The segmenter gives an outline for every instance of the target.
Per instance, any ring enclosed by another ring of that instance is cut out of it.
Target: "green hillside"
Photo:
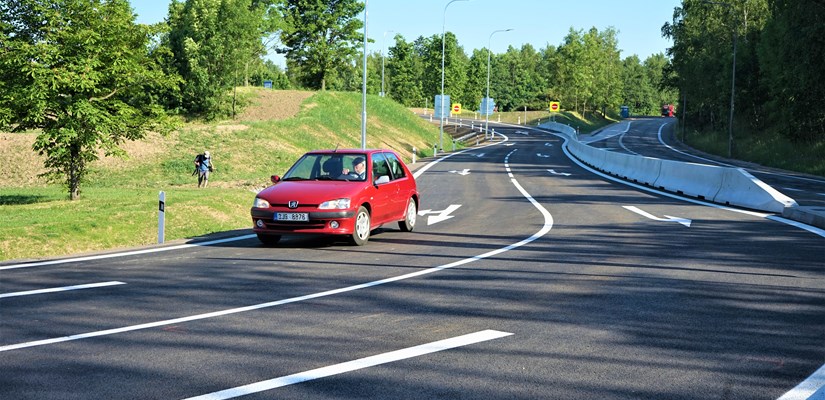
[[[244,94],[254,102],[263,97],[267,100],[250,107],[256,111],[242,114],[235,120],[209,124],[189,124],[167,137],[150,135],[143,141],[124,144],[128,158],[104,158],[91,166],[89,179],[81,188],[81,199],[73,202],[67,200],[66,190],[58,185],[48,185],[36,176],[42,172],[42,159],[30,149],[36,133],[0,133],[0,159],[11,160],[0,168],[0,260],[66,255],[99,250],[157,243],[158,191],[166,192],[166,241],[249,227],[249,210],[255,191],[267,185],[271,174],[283,174],[296,158],[309,149],[332,148],[361,148],[361,93],[328,92],[304,93],[297,114],[284,119],[282,104],[294,102],[295,91],[278,92],[261,89],[246,89]],[[427,123],[399,104],[376,96],[368,96],[367,147],[393,148],[409,163],[412,148],[429,149],[438,141],[438,127]],[[210,150],[217,168],[207,189],[198,189],[191,159],[204,150]],[[281,120],[264,119],[269,114]]]

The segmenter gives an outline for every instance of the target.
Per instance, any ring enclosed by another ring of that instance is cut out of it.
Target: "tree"
[[[124,154],[119,146],[123,141],[142,138],[148,128],[166,133],[173,128],[162,107],[155,102],[151,93],[158,89],[171,87],[176,80],[165,75],[149,57],[148,46],[152,31],[149,26],[136,25],[128,0],[22,0],[0,3],[0,100],[0,129],[24,130],[41,129],[33,148],[45,157],[46,176],[53,180],[63,180],[68,189],[70,200],[78,199],[88,164],[97,159],[100,151],[107,155]]]
[[[363,23],[355,17],[364,10],[364,5],[356,0],[284,0],[278,7],[284,19],[284,25],[281,36],[282,42],[290,49],[286,56],[289,61],[300,66],[301,80],[305,86],[325,91],[329,74],[340,65],[351,63],[356,54],[358,45],[363,43],[363,37],[357,31],[363,27]]]
[[[408,107],[425,105],[425,100],[422,91],[421,77],[422,73],[421,60],[415,52],[414,45],[405,41],[402,35],[395,35],[396,44],[388,50],[389,55],[386,67],[389,72],[389,87],[393,89],[388,91],[391,98]]]
[[[183,4],[174,0],[169,8],[169,18],[170,32],[167,40],[174,55],[174,62],[171,68],[183,77],[181,107],[187,113],[212,118],[225,113],[235,113],[235,95],[230,106],[225,94],[248,76],[248,67],[252,61],[258,61],[265,52],[262,40],[277,26],[270,12],[272,1],[252,0],[186,0]]]

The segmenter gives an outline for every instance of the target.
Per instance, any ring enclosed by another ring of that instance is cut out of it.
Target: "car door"
[[[402,163],[394,153],[384,153],[386,158],[391,175],[391,182],[395,193],[390,201],[392,209],[388,217],[393,220],[399,220],[403,218],[409,200],[412,195],[406,188],[410,187],[409,182],[412,177],[407,176]]]
[[[379,225],[388,222],[394,211],[392,201],[396,196],[398,189],[392,180],[391,172],[384,153],[373,153],[371,163],[372,173],[371,177],[372,183],[375,187],[371,201],[372,205],[372,215],[373,225]]]

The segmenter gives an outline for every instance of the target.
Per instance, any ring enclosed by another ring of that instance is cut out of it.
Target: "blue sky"
[[[368,0],[368,36],[376,42],[369,44],[368,52],[378,52],[392,44],[392,36],[400,33],[408,42],[422,36],[441,35],[442,26],[456,35],[460,44],[469,56],[473,49],[487,48],[491,33],[495,30],[513,28],[513,31],[497,33],[491,38],[490,47],[494,53],[504,53],[510,45],[518,48],[528,42],[538,50],[548,45],[559,46],[571,28],[586,31],[593,27],[601,31],[611,26],[618,31],[618,44],[622,58],[635,54],[642,60],[656,53],[662,53],[673,44],[661,36],[661,26],[672,20],[673,9],[681,4],[681,0],[588,0],[584,1],[546,0],[479,0],[457,1],[449,5],[446,12],[446,25],[444,25],[444,9],[449,0]],[[171,0],[130,0],[139,23],[152,23],[161,21],[166,17]],[[276,63],[283,65],[282,58],[272,56]]]

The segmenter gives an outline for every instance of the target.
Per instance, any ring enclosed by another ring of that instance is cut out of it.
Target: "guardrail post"
[[[163,244],[165,240],[165,192],[161,191],[159,193],[159,205],[158,228],[158,244]]]

